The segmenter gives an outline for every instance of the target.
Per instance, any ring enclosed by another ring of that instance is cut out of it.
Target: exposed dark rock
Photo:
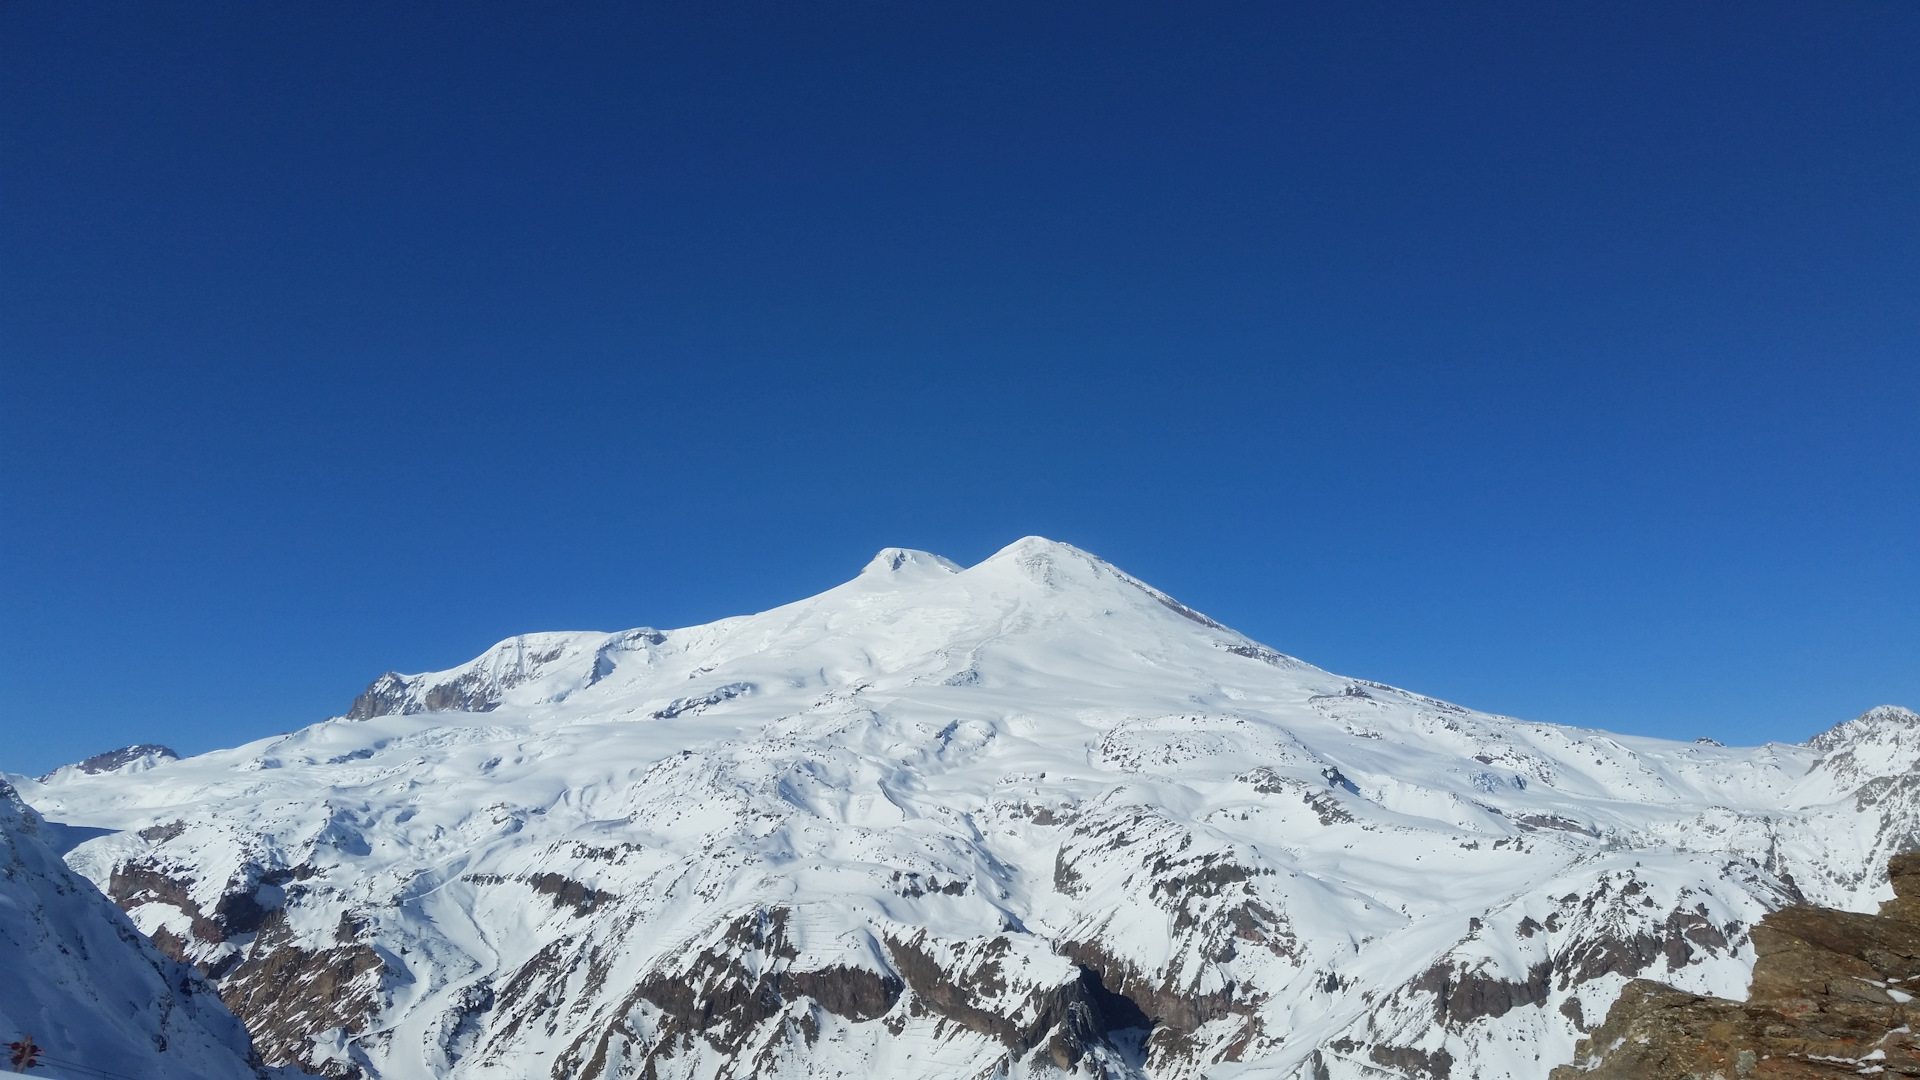
[[[379,1008],[385,964],[371,947],[353,940],[351,928],[343,916],[342,931],[350,937],[331,948],[313,950],[294,945],[282,911],[273,911],[263,921],[248,957],[220,985],[221,997],[248,1028],[263,1059],[270,1065],[298,1065],[308,1070],[312,1036],[338,1026],[350,1035],[361,1033]],[[342,1063],[330,1062],[316,1067],[333,1080],[358,1080],[360,1070]]]
[[[462,712],[488,712],[499,707],[501,686],[488,676],[478,671],[468,671],[451,682],[439,684],[428,688],[422,698],[425,712],[457,711]]]
[[[1544,962],[1531,966],[1524,980],[1517,981],[1498,978],[1478,969],[1466,970],[1449,963],[1436,964],[1417,981],[1416,987],[1435,993],[1437,1016],[1449,1026],[1457,1029],[1483,1017],[1496,1018],[1519,1006],[1544,1004],[1551,990],[1552,962]],[[1445,1076],[1444,1072],[1435,1072],[1435,1076]]]
[[[407,715],[425,712],[488,712],[497,708],[501,701],[501,691],[515,683],[513,679],[497,680],[489,674],[478,670],[470,670],[449,681],[422,688],[417,684],[396,672],[387,672],[373,681],[353,702],[346,715],[346,719],[361,720],[388,715]],[[557,653],[528,656],[524,659],[531,663],[544,662],[557,657]]]
[[[617,898],[612,894],[595,890],[579,882],[556,873],[544,873],[525,879],[536,893],[551,896],[555,906],[571,908],[576,915],[584,916],[596,905]]]
[[[1309,697],[1309,703],[1350,701],[1355,699],[1364,700],[1376,700],[1373,695],[1368,693],[1364,686],[1357,683],[1351,683],[1335,694],[1317,694]],[[1386,690],[1390,688],[1380,684],[1368,683],[1378,689]]]
[[[192,897],[193,879],[158,862],[135,862],[116,867],[106,894],[126,912],[154,902],[175,907],[190,919],[185,937],[163,927],[152,936],[156,947],[170,958],[195,965],[215,985],[223,1001],[247,1026],[265,1063],[315,1068],[307,1061],[311,1036],[337,1025],[351,1034],[360,1031],[378,1008],[384,964],[371,948],[357,942],[358,927],[343,915],[336,948],[313,950],[293,945],[281,905],[279,887],[317,874],[310,865],[268,871],[249,866],[207,913]],[[335,1064],[327,1075],[343,1080],[359,1075],[356,1070]]]
[[[1273,870],[1242,865],[1230,850],[1189,851],[1189,840],[1150,810],[1136,809],[1113,815],[1080,818],[1057,856],[1054,877],[1056,888],[1071,895],[1085,892],[1084,872],[1122,859],[1132,864],[1128,875],[1149,901],[1167,913],[1178,951],[1189,951],[1201,963],[1148,972],[1108,953],[1096,935],[1054,942],[1056,951],[1098,975],[1103,986],[1133,1001],[1154,1023],[1146,1047],[1149,1068],[1187,1069],[1198,1063],[1204,1050],[1209,1064],[1241,1058],[1261,1032],[1254,1014],[1260,999],[1220,967],[1248,948],[1259,948],[1285,960],[1296,960],[1301,946],[1289,916],[1257,886]],[[1242,775],[1242,781],[1298,795],[1308,786],[1323,797],[1332,797],[1326,790],[1261,769]],[[1214,1019],[1232,1021],[1198,1038],[1199,1029]]]
[[[1445,1080],[1450,1074],[1452,1062],[1451,1054],[1444,1048],[1431,1052],[1423,1051],[1415,1048],[1384,1045],[1374,1045],[1369,1052],[1369,1056],[1375,1063],[1391,1069],[1404,1076],[1427,1077],[1433,1080]]]
[[[1920,1009],[1912,1007],[1920,978],[1920,855],[1901,855],[1892,860],[1889,871],[1897,895],[1875,916],[1794,904],[1766,916],[1750,930],[1757,957],[1748,1002],[1738,1002],[1686,993],[1643,978],[1630,981],[1601,1024],[1576,1048],[1576,1063],[1555,1068],[1552,1080],[1690,1080],[1694,1078],[1800,1080],[1878,1075],[1920,1076],[1920,1049],[1914,1042]]]
[[[1083,888],[1081,876],[1066,859],[1065,849],[1056,852],[1053,880],[1054,889],[1068,896],[1080,896]]]
[[[1210,629],[1231,632],[1227,627],[1176,600],[1171,596],[1140,582],[1128,579],[1130,583],[1139,588],[1165,607],[1182,617]],[[1237,651],[1230,647],[1228,651]]]
[[[893,879],[898,895],[907,898],[917,898],[931,894],[938,894],[960,896],[967,892],[968,886],[966,882],[958,879],[942,882],[937,878],[927,877],[911,872],[904,874],[895,872]]]
[[[716,704],[752,693],[755,688],[751,683],[737,682],[721,686],[704,695],[677,699],[652,714],[654,719],[670,719],[689,713],[698,713]]]
[[[250,891],[237,891],[224,894],[216,904],[213,919],[227,938],[254,933],[259,930],[264,920],[272,909],[262,904],[257,893]]]
[[[1043,806],[1027,807],[1028,818],[1035,824],[1043,826],[1051,826],[1063,823],[1067,815],[1056,812],[1054,808]]]
[[[404,710],[409,698],[409,688],[403,676],[396,672],[389,671],[377,678],[354,700],[346,714],[346,720],[363,720],[381,716],[399,714]]]
[[[1598,832],[1586,824],[1562,816],[1551,814],[1514,814],[1509,817],[1518,825],[1528,830],[1548,829],[1592,836]]]
[[[659,631],[644,627],[622,633],[598,648],[587,685],[592,685],[612,674],[618,663],[617,656],[623,652],[644,650],[647,646],[663,644],[667,636]]]
[[[915,994],[915,1002],[972,1030],[998,1039],[1016,1053],[1032,1048],[1052,1025],[1037,1019],[1024,1027],[980,1002],[997,998],[1007,990],[1000,960],[1011,947],[1004,937],[988,941],[973,964],[961,971],[950,970],[923,947],[924,935],[910,940],[886,939],[895,968]]]
[[[1089,968],[1081,967],[1079,981],[1052,994],[1060,1019],[1047,1043],[1047,1054],[1055,1065],[1064,1069],[1074,1068],[1092,1047],[1109,1042],[1112,1033],[1133,1028],[1145,1033],[1151,1030],[1152,1022],[1132,1000],[1107,988],[1098,973]]]
[[[1358,794],[1358,787],[1336,767],[1328,766],[1321,771],[1330,787],[1344,790],[1351,794]]]
[[[1238,778],[1252,785],[1261,794],[1296,794],[1314,811],[1323,826],[1352,822],[1356,819],[1330,790],[1317,787],[1298,779],[1280,776],[1269,769],[1262,768],[1243,775]],[[1355,790],[1348,779],[1336,769],[1329,769],[1327,778],[1332,786],[1343,786],[1348,790]]]
[[[1009,943],[1004,937],[992,939],[959,971],[944,966],[922,947],[922,938],[906,941],[889,939],[887,943],[897,969],[915,994],[914,1003],[973,1031],[999,1040],[1015,1059],[1037,1049],[1058,1068],[1072,1069],[1091,1047],[1109,1043],[1112,1032],[1129,1029],[1152,1030],[1153,1020],[1135,1001],[1107,983],[1099,971],[1082,964],[1077,980],[1037,991],[1030,1000],[1031,1009],[1007,1009],[1005,977],[1000,962],[1009,952]]]
[[[220,924],[203,913],[198,903],[193,900],[189,891],[195,883],[190,877],[172,875],[156,866],[136,862],[115,868],[106,893],[122,910],[129,911],[149,903],[157,902],[176,907],[190,918],[192,936],[199,941],[216,944],[226,941],[226,932]]]
[[[195,942],[216,945],[257,932],[268,914],[278,906],[277,893],[263,893],[262,886],[273,889],[288,882],[312,876],[314,870],[308,865],[270,872],[248,867],[245,876],[230,885],[209,914],[190,895],[195,880],[161,862],[131,862],[115,868],[106,893],[121,909],[129,912],[148,903],[163,903],[177,908],[191,920],[190,932]],[[190,943],[175,938],[184,955]]]
[[[1331,794],[1325,792],[1310,791],[1303,793],[1303,799],[1310,808],[1314,810],[1322,826],[1353,822],[1355,819],[1352,813],[1342,806]]]
[[[1255,998],[1238,995],[1239,986],[1233,982],[1218,990],[1198,994],[1168,982],[1157,983],[1125,961],[1112,957],[1096,942],[1066,942],[1060,951],[1075,963],[1099,976],[1101,985],[1126,998],[1154,1024],[1148,1043],[1150,1062],[1186,1060],[1195,1052],[1194,1033],[1211,1020],[1238,1018],[1253,1032]]]
[[[80,772],[91,775],[114,771],[149,756],[165,761],[177,760],[177,753],[170,748],[159,744],[136,744],[89,757],[72,765]],[[49,773],[38,778],[42,781],[48,780],[55,774]]]
[[[890,974],[840,964],[806,972],[790,969],[798,954],[786,936],[786,910],[775,909],[739,917],[725,931],[720,943],[699,953],[685,971],[655,970],[636,985],[619,1011],[622,1018],[600,1032],[584,1035],[556,1062],[554,1075],[594,1080],[605,1072],[610,1055],[617,1051],[630,1063],[637,1062],[641,1076],[658,1076],[657,1060],[677,1057],[697,1039],[730,1056],[749,1060],[756,1049],[749,1040],[769,1020],[789,1016],[803,1040],[810,1023],[817,1039],[819,1022],[808,1017],[800,999],[809,999],[822,1009],[855,1022],[875,1020],[892,1010],[902,991],[902,980]],[[530,987],[561,969],[559,949],[519,972],[502,995],[502,1009],[528,995]],[[644,1041],[624,1018],[644,1002],[659,1011],[653,1038]]]
[[[901,992],[901,983],[898,979],[862,968],[836,965],[812,971],[791,971],[775,978],[776,993],[801,995],[812,999],[829,1012],[857,1022],[878,1019],[892,1009]]]
[[[148,827],[139,831],[138,835],[143,839],[155,845],[166,843],[184,834],[187,826],[183,820],[177,820],[170,823]]]
[[[1702,905],[1693,910],[1676,909],[1652,932],[1643,932],[1628,936],[1602,936],[1572,943],[1553,959],[1561,990],[1610,974],[1636,976],[1664,957],[1667,971],[1675,971],[1689,963],[1697,947],[1711,953],[1732,948],[1725,931],[1711,924]],[[1548,929],[1553,929],[1553,919],[1548,919]]]
[[[500,985],[495,1001],[495,1009],[507,1018],[491,1035],[490,1047],[509,1043],[525,1023],[550,1012],[554,1004],[552,991],[566,976],[571,967],[567,958],[574,943],[571,937],[561,937],[544,946]]]
[[[1877,728],[1892,727],[1912,727],[1920,724],[1920,717],[1911,710],[1897,706],[1883,705],[1869,709],[1859,717],[1840,723],[1808,740],[1806,745],[1823,754],[1849,749],[1856,738]]]
[[[184,963],[191,963],[186,941],[165,927],[161,927],[150,938],[159,951],[171,959]]]
[[[1221,646],[1228,653],[1258,660],[1276,667],[1289,668],[1301,666],[1301,662],[1291,657],[1270,648],[1257,644],[1230,644]]]
[[[474,983],[463,990],[443,1018],[440,1030],[440,1047],[449,1065],[455,1064],[470,1051],[483,1029],[485,1016],[495,1007],[496,996],[491,986],[485,983]]]

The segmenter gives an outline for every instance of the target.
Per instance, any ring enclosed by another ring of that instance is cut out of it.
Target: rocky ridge
[[[1579,1043],[1574,1063],[1554,1069],[1550,1080],[1832,1080],[1879,1075],[1920,1076],[1920,1048],[1913,1030],[1920,1013],[1913,1003],[1920,984],[1920,853],[1891,859],[1889,874],[1895,895],[1874,915],[1796,904],[1768,914],[1751,931],[1757,957],[1747,1001],[1687,993],[1644,978],[1627,984],[1604,1022]]]
[[[137,744],[95,755],[38,778],[41,783],[56,781],[63,772],[70,771],[90,776],[108,772],[141,771],[167,761],[177,760],[178,755],[171,748],[157,744]]]

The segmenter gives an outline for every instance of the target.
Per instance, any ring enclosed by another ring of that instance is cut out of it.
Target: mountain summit
[[[697,688],[726,700],[750,693],[789,700],[800,706],[826,689],[915,685],[952,679],[980,683],[980,658],[1000,655],[1006,662],[988,665],[1012,687],[1028,686],[1026,671],[1041,670],[1051,684],[1063,678],[1091,683],[1082,692],[1100,692],[1100,683],[1139,684],[1139,667],[1188,666],[1224,653],[1293,664],[1078,548],[1028,536],[969,569],[927,552],[889,547],[875,556],[854,580],[817,596],[758,615],[672,632],[641,628],[612,634],[591,632],[527,634],[501,642],[473,661],[446,671],[409,675],[389,672],[369,686],[345,714],[350,719],[449,711],[490,712],[507,704],[549,715],[598,715],[606,708],[631,708],[635,695],[672,693],[652,711],[717,705],[685,691]]]
[[[381,675],[342,716],[281,737],[131,773],[63,770],[21,792],[72,825],[111,830],[68,855],[166,949],[212,976],[269,1059],[340,1077],[1041,1076],[1536,1077],[1561,1060],[1631,978],[1649,973],[1693,993],[1735,994],[1748,980],[1753,922],[1790,901],[1865,908],[1886,895],[1885,857],[1920,841],[1916,779],[1888,748],[1920,747],[1920,719],[1881,709],[1808,745],[1735,748],[1634,738],[1499,717],[1315,667],[1246,638],[1081,549],[1029,536],[968,569],[911,549],[885,549],[848,583],[774,610],[690,628],[523,634],[450,671]]]

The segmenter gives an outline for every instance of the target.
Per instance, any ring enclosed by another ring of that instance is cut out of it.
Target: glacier
[[[689,628],[523,634],[447,672],[381,675],[342,715],[296,732],[182,760],[149,753],[118,766],[6,779],[49,818],[92,832],[65,856],[167,954],[196,966],[246,1022],[265,1061],[337,1078],[919,1077],[1518,1078],[1544,1076],[1635,975],[1738,998],[1753,962],[1746,930],[1765,912],[1802,900],[1865,911],[1887,896],[1886,857],[1920,846],[1920,716],[1883,706],[1803,744],[1744,748],[1633,737],[1491,715],[1375,682],[1335,675],[1241,635],[1077,547],[1029,536],[969,568],[919,550],[885,549],[848,583],[774,610]]]

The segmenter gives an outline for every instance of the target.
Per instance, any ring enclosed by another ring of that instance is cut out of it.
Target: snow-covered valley
[[[6,778],[50,820],[100,832],[65,856],[168,954],[194,962],[216,983],[268,1062],[364,1078],[969,1077],[1075,1075],[1324,1080],[1381,1076],[1534,1078],[1561,1062],[1633,975],[1738,998],[1753,960],[1745,929],[1767,911],[1799,899],[1864,910],[1886,897],[1886,857],[1920,845],[1920,716],[1882,707],[1800,746],[1727,747],[1636,738],[1499,717],[1319,669],[1245,638],[1077,548],[1028,537],[967,570],[927,553],[889,548],[848,584],[768,612],[685,629],[526,634],[448,672],[382,676],[341,716],[294,733],[184,760],[139,755],[108,768]]]

